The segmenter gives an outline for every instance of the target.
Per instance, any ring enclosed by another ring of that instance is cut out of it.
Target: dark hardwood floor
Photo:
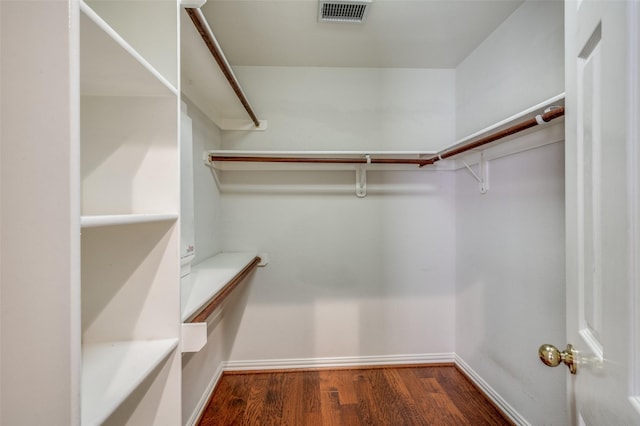
[[[329,425],[507,425],[512,424],[453,366],[403,366],[396,367],[298,371],[238,373],[225,373],[219,382],[200,421],[199,425],[288,425],[292,426]]]

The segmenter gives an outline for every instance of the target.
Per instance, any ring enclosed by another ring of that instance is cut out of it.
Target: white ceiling
[[[430,68],[454,68],[466,57],[516,9],[522,4],[524,0],[373,0],[367,21],[363,24],[321,23],[317,21],[318,0],[209,0],[201,9],[231,65],[280,66]],[[222,129],[225,119],[248,120],[246,113],[217,66],[185,12],[182,12],[181,56],[182,60],[182,92]]]
[[[226,56],[231,65],[358,67],[431,68],[454,68],[521,4],[524,0],[373,0],[367,21],[362,24],[336,23],[320,23],[317,19],[318,0],[208,0],[202,9]]]

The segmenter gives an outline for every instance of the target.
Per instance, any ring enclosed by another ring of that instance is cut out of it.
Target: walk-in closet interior
[[[2,50],[2,136],[23,140],[2,151],[1,423],[8,425],[195,425],[223,371],[400,364],[454,363],[516,424],[567,425],[566,376],[543,366],[536,355],[541,342],[565,342],[564,118],[564,87],[564,2],[531,0],[371,0],[363,23],[320,21],[318,0],[120,1],[116,0],[2,1],[0,10]],[[449,156],[457,148],[525,122],[533,123],[526,129]],[[210,51],[220,49],[239,86],[233,89]]]

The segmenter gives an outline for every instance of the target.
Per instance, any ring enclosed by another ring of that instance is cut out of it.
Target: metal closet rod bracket
[[[356,195],[357,197],[362,198],[367,195],[367,186],[366,169],[367,165],[371,164],[371,157],[368,153],[366,156],[365,154],[366,163],[356,167],[356,183],[355,181]]]

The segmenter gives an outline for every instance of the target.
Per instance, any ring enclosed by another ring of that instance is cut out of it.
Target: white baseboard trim
[[[275,369],[296,369],[338,367],[352,367],[386,365],[421,364],[450,363],[454,363],[455,359],[455,353],[437,353],[435,354],[393,355],[387,356],[364,356],[342,357],[307,358],[289,359],[248,360],[244,361],[229,361],[224,364],[224,371],[274,370]]]
[[[185,424],[188,426],[195,426],[201,415],[205,409],[208,402],[212,394],[224,371],[224,366],[222,362],[218,367],[214,375],[211,380],[207,386],[205,391],[195,407],[191,415]]]
[[[530,426],[530,423],[511,406],[483,379],[461,358],[457,355],[455,355],[455,363],[458,368],[463,371],[466,376],[498,407],[501,409],[504,414],[508,416],[511,421],[520,426]]]

